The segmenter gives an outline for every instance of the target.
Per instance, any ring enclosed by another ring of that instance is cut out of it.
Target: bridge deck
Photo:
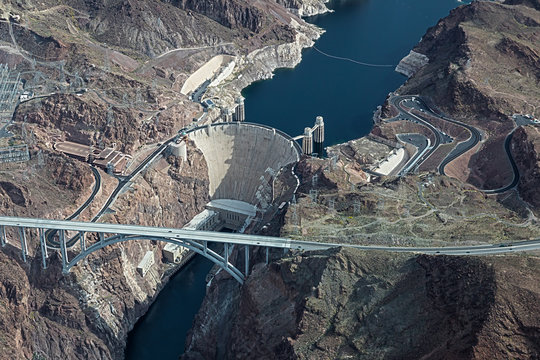
[[[72,221],[37,219],[18,217],[10,217],[0,216],[0,226],[9,226],[42,229],[48,229],[116,234],[166,238],[195,241],[212,242],[241,245],[303,250],[322,250],[340,246],[368,250],[375,250],[399,252],[411,252],[431,254],[462,255],[483,255],[520,251],[540,250],[540,239],[511,243],[478,245],[473,246],[437,247],[404,247],[370,246],[330,243],[322,243],[275,237],[230,233],[226,233],[170,228],[164,228],[134,225],[128,225],[104,223],[93,223]]]

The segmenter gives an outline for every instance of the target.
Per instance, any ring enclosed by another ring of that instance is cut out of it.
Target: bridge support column
[[[208,250],[207,241],[203,241],[204,250],[203,248],[204,254],[207,254]]]
[[[66,246],[65,241],[65,230],[61,229],[63,230],[59,230],[60,243],[62,262],[63,272],[67,274],[67,263],[68,263]]]
[[[245,275],[246,279],[249,273],[249,246],[247,245],[245,245]]]
[[[100,243],[103,244],[104,242],[104,233],[100,233],[102,232],[98,233]]]
[[[225,267],[228,268],[229,261],[229,245],[230,244],[226,243],[224,245],[224,255]]]
[[[266,253],[266,264],[270,263],[269,262],[269,247],[266,247],[265,251]]]
[[[6,239],[5,226],[3,225],[1,226],[0,227],[0,242],[2,247],[5,247],[6,245]]]
[[[79,233],[80,244],[81,250],[82,252],[86,251],[86,244],[85,233],[86,232],[82,231],[80,232]]]
[[[41,250],[42,260],[43,269],[46,269],[47,267],[46,258],[48,257],[47,250],[46,242],[45,237],[45,230],[41,228],[39,229],[38,229],[40,241]]]
[[[26,259],[28,252],[27,243],[26,239],[25,228],[23,227],[18,227],[19,234],[21,242],[21,246],[23,261],[25,262],[28,260]]]

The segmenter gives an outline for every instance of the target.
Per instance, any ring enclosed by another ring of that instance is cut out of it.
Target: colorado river
[[[439,18],[446,16],[449,10],[461,4],[455,0],[360,0],[336,1],[329,3],[336,12],[313,17],[307,20],[325,29],[326,33],[316,43],[317,49],[306,49],[303,53],[303,61],[294,69],[278,70],[272,80],[256,83],[245,89],[246,105],[246,120],[276,127],[294,136],[300,134],[305,126],[313,126],[315,115],[325,116],[326,146],[364,136],[371,130],[373,110],[384,101],[387,94],[400,86],[406,78],[394,72],[394,67],[412,48],[430,26],[435,25]],[[205,277],[211,266],[211,262],[197,256],[190,264],[176,274],[161,292],[148,312],[137,324],[129,336],[126,354],[127,360],[176,359],[184,350],[185,338],[205,294]],[[366,63],[377,65],[393,65],[389,67],[376,67],[359,64]]]

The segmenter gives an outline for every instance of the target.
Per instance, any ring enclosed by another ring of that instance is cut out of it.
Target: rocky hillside
[[[156,144],[174,135],[202,113],[202,107],[179,92],[186,78],[215,55],[234,55],[239,66],[235,76],[243,79],[222,94],[232,99],[249,83],[270,76],[276,67],[293,66],[299,62],[302,47],[310,46],[321,30],[309,25],[274,1],[217,0],[203,1],[81,0],[58,1],[10,0],[0,2],[0,63],[7,63],[22,74],[25,85],[37,97],[18,106],[12,131],[30,146],[31,160],[26,163],[2,166],[0,170],[0,214],[61,219],[71,214],[90,194],[94,180],[87,165],[54,152],[51,145],[60,138],[101,147],[113,145],[134,156],[135,162],[143,159]],[[42,272],[36,235],[31,235],[29,244],[31,264],[22,263],[15,236],[10,236],[10,244],[0,256],[0,358],[121,359],[123,355],[127,333],[148,307],[166,281],[172,267],[161,262],[162,245],[151,242],[130,242],[108,247],[75,266],[69,276],[61,276],[57,254],[51,256],[48,270]],[[203,209],[208,199],[207,167],[201,153],[189,145],[187,162],[168,155],[158,159],[122,193],[101,221],[181,227]],[[80,216],[86,221],[98,212],[118,182],[102,172],[102,188],[91,205]],[[147,251],[153,251],[156,263],[147,277],[143,278],[134,270]],[[12,140],[0,139],[2,147]],[[88,241],[96,241],[90,233]],[[68,251],[71,259],[76,253]]]
[[[93,254],[73,268],[69,275],[62,274],[61,261],[57,253],[51,251],[48,270],[42,270],[37,234],[29,231],[30,263],[23,264],[15,237],[0,254],[0,341],[0,358],[122,359],[127,333],[146,310],[167,280],[165,271],[171,269],[162,262],[161,251],[164,244],[148,242],[128,242],[111,246]],[[181,227],[203,209],[208,200],[208,180],[206,163],[200,151],[190,148],[188,159],[185,163],[172,156],[159,160],[156,165],[145,172],[142,179],[129,191],[120,196],[109,214],[102,221],[174,227]],[[0,203],[4,214],[58,219],[68,215],[85,200],[93,180],[89,170],[64,157],[46,159],[48,165],[57,164],[52,174],[48,166],[36,169],[36,175],[41,177],[34,182],[24,179],[24,170],[11,169],[10,174],[0,171]],[[155,263],[151,274],[144,278],[134,270],[147,251],[154,251]],[[88,242],[96,241],[95,234],[88,234]],[[9,181],[9,176],[17,176],[19,181]],[[68,251],[72,259],[77,252]],[[50,181],[39,179],[56,179]]]
[[[506,137],[516,126],[510,115],[517,114],[529,114],[540,119],[538,104],[540,97],[540,15],[538,1],[507,1],[503,4],[489,1],[478,1],[453,9],[449,15],[428,30],[414,50],[429,57],[429,63],[410,78],[398,93],[421,94],[430,99],[432,103],[455,118],[472,124],[482,130],[483,143],[469,159],[462,160],[461,177],[466,177],[466,181],[480,188],[488,188],[509,182],[500,180],[501,174],[511,171],[503,145]],[[523,197],[529,198],[539,185],[536,178],[527,179],[530,173],[527,169],[519,189]],[[520,157],[531,157],[524,162],[535,164],[538,160],[532,152]],[[392,115],[387,107],[383,107],[384,115]],[[526,148],[526,144],[516,146]]]
[[[410,93],[421,93],[432,97],[434,102],[453,114],[457,114],[463,117],[471,117],[481,122],[487,119],[505,121],[508,115],[515,113],[533,113],[540,94],[538,83],[540,75],[540,12],[531,7],[506,5],[494,2],[478,1],[466,6],[459,7],[451,11],[450,15],[428,30],[414,50],[429,57],[429,63],[408,81],[402,89]]]
[[[520,172],[520,177],[519,190],[523,199],[537,208],[540,208],[540,193],[537,191],[540,184],[540,134],[537,127],[523,127],[516,130],[513,136],[513,154]]]
[[[504,358],[527,359],[540,357],[540,288],[534,279],[540,268],[540,261],[538,257],[475,258],[415,256],[343,250],[289,256],[268,266],[258,266],[239,292],[231,283],[232,279],[222,279],[220,285],[211,288],[187,343],[187,352],[182,359],[234,358],[282,359],[326,359],[345,358],[368,359],[378,358],[469,359]],[[226,328],[218,327],[216,323],[229,324]],[[522,281],[513,281],[517,275]]]

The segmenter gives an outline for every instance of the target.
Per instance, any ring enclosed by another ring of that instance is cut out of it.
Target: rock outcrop
[[[495,2],[474,2],[469,5],[459,7],[451,11],[450,15],[428,30],[414,50],[429,57],[429,63],[423,68],[402,87],[399,92],[414,94],[419,93],[432,97],[435,103],[450,113],[484,122],[491,120],[508,121],[508,115],[515,113],[530,113],[540,95],[538,85],[540,62],[540,12],[531,7],[506,5]]]
[[[515,132],[512,139],[512,153],[516,163],[520,172],[520,181],[518,186],[521,197],[526,201],[537,208],[540,208],[540,194],[538,190],[540,183],[540,133],[536,127],[528,126],[518,128]]]
[[[414,256],[337,249],[288,257],[267,266],[258,265],[239,292],[226,278],[210,289],[187,343],[187,351],[182,359],[239,358],[278,359],[381,358],[468,359],[503,358],[528,359],[540,356],[539,314],[540,289],[534,279],[540,265],[538,258],[478,258]],[[512,277],[517,273],[523,281],[515,282]],[[229,324],[225,328],[214,325]]]
[[[396,65],[395,71],[401,73],[410,78],[412,76],[429,62],[429,58],[424,55],[411,50],[409,54],[401,60],[397,66]]]
[[[479,188],[490,189],[502,187],[511,182],[511,168],[503,146],[506,136],[514,129],[513,114],[531,114],[535,117],[540,117],[537,105],[540,94],[540,15],[538,1],[525,1],[517,0],[504,3],[481,1],[458,7],[436,25],[428,30],[414,50],[429,57],[429,63],[415,73],[397,92],[404,94],[422,94],[445,112],[462,121],[470,123],[482,130],[483,143],[466,162],[463,173],[468,173],[466,181]],[[532,170],[522,167],[526,180],[521,181],[519,189],[524,198],[531,199],[539,184],[533,182]],[[525,161],[520,153],[523,163],[530,161],[535,164],[532,154],[524,157],[530,160]],[[383,107],[383,116],[393,115],[387,107]],[[522,148],[530,148],[527,144],[517,145]]]
[[[0,325],[2,346],[0,350],[1,358],[122,359],[127,333],[146,310],[167,280],[163,275],[168,268],[162,263],[161,250],[164,244],[147,241],[133,241],[110,246],[90,255],[71,270],[69,275],[62,274],[61,262],[57,253],[51,252],[48,270],[42,270],[37,236],[28,230],[30,262],[26,264],[21,261],[15,237],[8,233],[10,244],[0,254]],[[203,209],[208,200],[208,170],[201,152],[190,146],[187,162],[170,155],[159,160],[148,169],[130,191],[121,194],[103,221],[158,226],[181,227]],[[45,165],[37,173],[39,178],[31,189],[28,180],[20,183],[2,175],[0,182],[0,202],[3,214],[57,219],[69,215],[75,204],[84,202],[74,195],[83,196],[92,183],[91,172],[82,165],[64,156],[48,155]],[[154,252],[155,264],[145,278],[134,270],[147,251]],[[96,241],[95,234],[88,234],[88,242]],[[75,252],[68,250],[69,257],[73,258]]]
[[[329,0],[277,0],[277,2],[281,4],[294,14],[298,15],[300,17],[307,16],[311,16],[321,14],[330,11],[326,5]]]

